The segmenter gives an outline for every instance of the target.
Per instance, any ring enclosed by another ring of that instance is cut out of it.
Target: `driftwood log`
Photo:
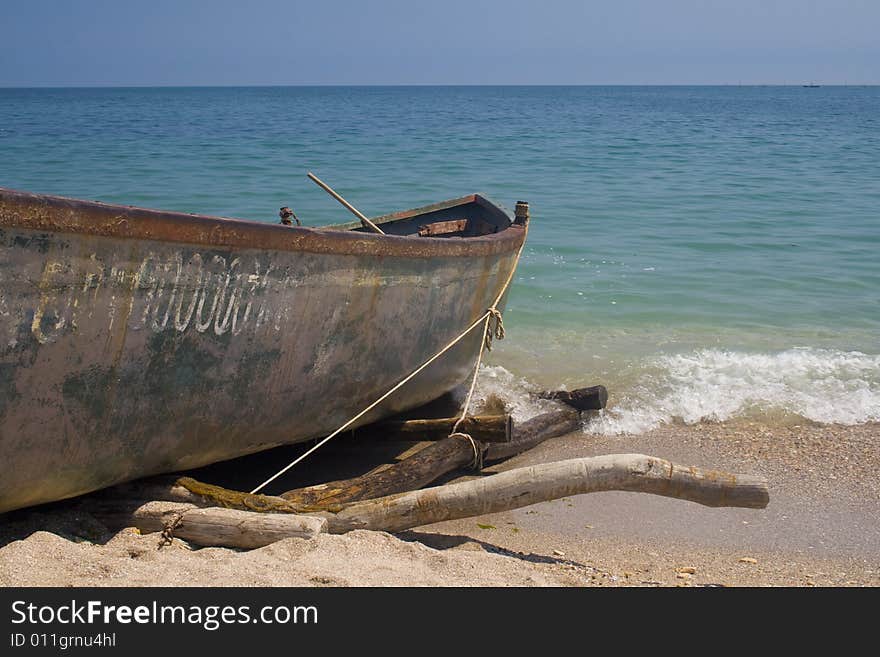
[[[237,493],[247,508],[271,509],[274,513],[214,508],[200,509],[194,505],[151,502],[137,508],[127,520],[144,532],[169,530],[182,538],[201,545],[224,545],[234,547],[256,547],[290,536],[312,535],[323,530],[336,534],[358,529],[380,530],[394,532],[440,521],[464,518],[514,509],[545,501],[587,493],[612,490],[648,493],[690,501],[714,507],[764,508],[770,499],[765,479],[677,465],[660,458],[638,454],[623,454],[582,458],[519,468],[474,480],[341,505],[337,508],[302,515],[300,510],[283,498]],[[234,496],[225,498],[231,504]]]
[[[581,417],[579,413],[566,408],[558,410],[547,412],[530,419],[515,427],[513,439],[507,443],[492,443],[485,446],[486,452],[483,459],[488,462],[500,461],[529,450],[548,439],[561,436],[577,430],[581,425]]]
[[[539,392],[537,396],[543,399],[556,400],[564,403],[580,411],[588,411],[604,409],[607,405],[608,395],[607,389],[601,385],[579,388],[571,391],[563,390]]]
[[[310,539],[327,530],[328,522],[322,517],[273,513],[261,513],[217,507],[201,508],[188,503],[153,501],[136,508],[130,517],[130,521],[143,533],[168,531],[172,535],[201,546],[215,546],[251,549],[261,547],[290,537]]]

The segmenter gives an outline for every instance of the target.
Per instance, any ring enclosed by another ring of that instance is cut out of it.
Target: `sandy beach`
[[[607,453],[646,453],[681,463],[767,477],[770,488],[770,505],[762,510],[705,508],[688,502],[634,493],[597,493],[549,502],[508,512],[425,526],[399,534],[359,531],[340,536],[324,535],[315,540],[289,539],[249,552],[214,547],[197,549],[178,539],[161,550],[157,534],[141,535],[131,528],[113,532],[89,515],[62,504],[7,514],[0,528],[0,583],[4,586],[570,586],[879,586],[880,580],[880,485],[877,480],[879,425],[840,426],[803,424],[775,427],[740,422],[719,424],[669,425],[642,435],[600,436],[580,432],[553,439],[527,453],[486,470],[484,474],[529,464]],[[328,451],[317,466],[329,467],[335,453]]]

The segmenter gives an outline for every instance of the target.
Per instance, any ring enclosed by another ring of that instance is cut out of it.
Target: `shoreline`
[[[607,453],[639,452],[667,458],[676,462],[768,477],[772,497],[767,510],[710,509],[688,502],[635,493],[605,492],[548,502],[512,511],[420,527],[395,536],[382,532],[357,531],[341,536],[324,535],[312,541],[290,539],[249,552],[220,548],[193,549],[179,539],[159,551],[157,534],[141,535],[131,528],[112,533],[87,514],[72,514],[62,505],[10,513],[0,528],[0,586],[469,586],[880,586],[880,485],[875,476],[880,459],[876,445],[880,435],[880,423],[850,426],[808,424],[779,427],[740,422],[667,426],[639,435],[604,436],[579,432],[556,438],[484,472],[488,473],[535,463]]]

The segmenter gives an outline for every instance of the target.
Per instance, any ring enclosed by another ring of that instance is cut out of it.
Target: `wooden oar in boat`
[[[311,172],[307,172],[307,176],[326,191],[356,216],[359,218],[363,226],[376,233],[381,234],[385,233],[375,224],[330,187]]]

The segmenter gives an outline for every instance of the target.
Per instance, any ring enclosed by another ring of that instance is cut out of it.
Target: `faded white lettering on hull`
[[[315,268],[308,254],[292,257],[286,254],[207,252],[175,247],[165,250],[154,244],[148,252],[111,253],[71,248],[71,243],[57,242],[41,252],[42,261],[22,269],[18,250],[8,234],[0,251],[0,277],[4,278],[0,295],[0,317],[10,331],[0,341],[15,345],[18,326],[29,326],[33,336],[40,344],[55,342],[60,336],[78,332],[88,326],[90,335],[116,332],[121,321],[129,331],[172,332],[238,336],[282,332],[298,314],[297,307],[309,299],[296,290],[340,287],[349,295],[353,288],[399,287],[404,286],[437,288],[462,282],[460,275],[453,280],[426,280],[419,273],[385,272],[381,275],[357,270],[360,262],[351,261],[352,268]]]
[[[286,312],[278,306],[285,294],[274,294],[300,285],[300,281],[287,276],[279,280],[272,278],[273,264],[256,258],[236,257],[228,259],[220,255],[177,251],[169,255],[149,252],[135,268],[121,263],[103,264],[96,254],[89,254],[84,267],[81,260],[45,260],[37,287],[39,292],[35,306],[20,308],[30,316],[31,332],[40,343],[52,342],[58,334],[77,328],[77,318],[86,313],[91,318],[96,308],[105,309],[109,331],[120,314],[131,317],[131,330],[149,329],[154,332],[170,330],[182,333],[192,330],[202,333],[211,332],[219,336],[230,333],[236,337],[247,330],[268,329],[280,332]],[[0,298],[4,314],[10,315],[7,294]],[[33,302],[33,294],[21,300],[26,306]],[[130,312],[120,313],[119,308],[128,304]]]

